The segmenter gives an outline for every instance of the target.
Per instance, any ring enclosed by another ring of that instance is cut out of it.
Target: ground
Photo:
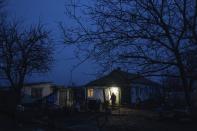
[[[184,119],[186,120],[167,119],[162,119],[155,113],[151,111],[145,111],[133,110],[132,110],[125,111],[126,113],[120,114],[120,116],[117,112],[116,115],[114,115],[110,116],[109,120],[110,120],[109,122],[104,129],[106,131],[110,130],[113,131],[131,131],[129,130],[136,131],[178,131],[193,131],[197,129],[197,126],[194,121],[193,123],[191,120]],[[124,111],[120,111],[120,112],[124,112]]]
[[[32,131],[40,129],[41,131],[54,130],[62,130],[79,131],[83,130],[88,131],[131,131],[129,130],[136,131],[159,131],[157,130],[164,131],[193,131],[197,129],[197,124],[195,124],[195,122],[188,119],[183,120],[169,119],[160,119],[160,117],[158,117],[158,114],[152,111],[148,111],[136,110],[125,108],[121,108],[119,109],[114,111],[113,110],[111,115],[109,115],[106,120],[106,118],[104,114],[97,113],[93,112],[75,113],[74,112],[70,114],[67,116],[63,116],[60,118],[55,118],[50,122],[52,123],[47,123],[48,120],[41,121],[37,120],[37,122],[31,123],[19,124],[15,121],[14,120],[3,115],[0,116],[0,129],[3,130],[9,130],[7,131],[15,130],[26,131],[24,130]]]

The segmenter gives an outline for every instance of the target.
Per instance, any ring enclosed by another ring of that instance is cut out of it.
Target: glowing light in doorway
[[[112,87],[110,88],[111,92],[111,93],[118,94],[119,92],[119,88],[117,87]]]

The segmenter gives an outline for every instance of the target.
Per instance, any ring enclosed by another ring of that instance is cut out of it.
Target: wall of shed
[[[48,96],[49,95],[53,92],[53,88],[52,88],[51,84],[41,84],[39,85],[35,85],[27,86],[23,87],[22,92],[27,95],[31,96],[31,92],[32,88],[42,88],[42,97]]]

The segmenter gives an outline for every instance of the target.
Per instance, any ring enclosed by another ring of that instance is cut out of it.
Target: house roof
[[[24,86],[32,86],[37,85],[50,84],[54,84],[51,82],[35,82],[31,83],[25,83]]]
[[[159,84],[144,77],[137,74],[130,73],[123,71],[119,69],[115,69],[117,70],[114,70],[110,73],[109,74],[102,77],[98,79],[92,81],[85,85],[88,86],[112,86],[116,85],[116,86],[120,85],[129,86],[131,84],[139,84],[146,85],[157,86],[158,88]]]

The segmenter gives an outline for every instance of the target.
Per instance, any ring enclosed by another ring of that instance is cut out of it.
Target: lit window
[[[88,89],[88,97],[93,97],[93,89]]]

